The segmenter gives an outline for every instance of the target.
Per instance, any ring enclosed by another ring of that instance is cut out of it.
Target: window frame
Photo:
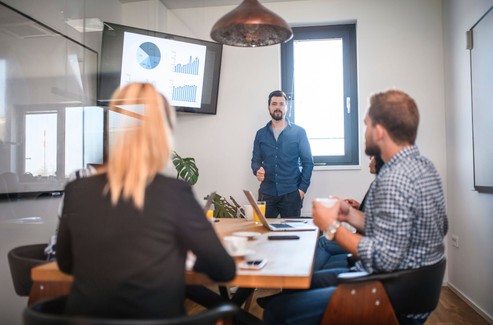
[[[345,155],[319,156],[314,156],[315,166],[359,166],[359,132],[357,78],[356,28],[356,23],[350,24],[333,25],[315,26],[293,27],[293,38],[288,42],[281,44],[281,71],[282,89],[287,93],[289,106],[288,117],[294,122],[295,111],[294,100],[295,93],[293,80],[294,66],[293,44],[295,40],[323,39],[338,38],[343,39],[343,73],[344,101],[343,105],[345,113],[344,116],[344,135]],[[349,98],[349,108],[347,105],[347,98]]]

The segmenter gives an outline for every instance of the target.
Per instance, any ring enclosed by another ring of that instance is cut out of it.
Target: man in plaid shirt
[[[440,177],[431,161],[420,155],[415,143],[419,121],[419,113],[414,100],[404,92],[396,90],[389,91],[372,95],[365,120],[366,128],[365,137],[366,143],[365,154],[373,156],[380,156],[385,163],[370,188],[364,212],[358,211],[341,200],[331,207],[327,207],[316,201],[313,205],[313,221],[325,234],[328,239],[334,240],[346,250],[359,258],[357,268],[370,273],[387,272],[405,269],[412,269],[434,264],[444,258],[444,246],[443,239],[449,229],[445,208],[445,201]],[[265,308],[264,319],[269,324],[318,324],[335,289],[337,274],[348,270],[348,268],[339,268],[314,273],[312,287],[324,287],[301,292],[283,294],[269,301]],[[423,324],[428,314],[422,315],[398,315],[398,317],[413,317]],[[346,228],[340,226],[343,220],[358,229],[358,233],[353,233]]]

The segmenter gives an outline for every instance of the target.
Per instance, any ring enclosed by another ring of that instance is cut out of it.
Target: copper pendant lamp
[[[256,47],[267,46],[285,42],[291,39],[293,35],[292,31],[288,24],[278,15],[266,8],[256,0],[244,0],[239,6],[224,16],[216,22],[211,31],[211,38],[217,42],[227,45],[241,47]]]

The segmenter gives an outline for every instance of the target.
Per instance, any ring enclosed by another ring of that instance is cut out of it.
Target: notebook
[[[215,198],[216,192],[214,191],[210,193],[206,202],[204,206],[203,207],[204,214],[208,214],[207,213],[210,207],[213,202],[214,196]]]
[[[250,191],[244,189],[244,192],[248,200],[254,209],[260,221],[263,226],[271,231],[310,231],[315,230],[318,228],[312,224],[308,224],[304,221],[296,222],[283,222],[271,223],[267,221],[266,217],[265,217],[257,204],[256,200]]]

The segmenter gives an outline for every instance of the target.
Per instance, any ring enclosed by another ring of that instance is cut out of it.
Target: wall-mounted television
[[[102,39],[98,101],[101,106],[107,106],[114,91],[130,82],[150,82],[164,95],[177,111],[210,114],[216,114],[217,108],[217,100],[222,53],[222,45],[214,42],[196,39],[105,22]]]

